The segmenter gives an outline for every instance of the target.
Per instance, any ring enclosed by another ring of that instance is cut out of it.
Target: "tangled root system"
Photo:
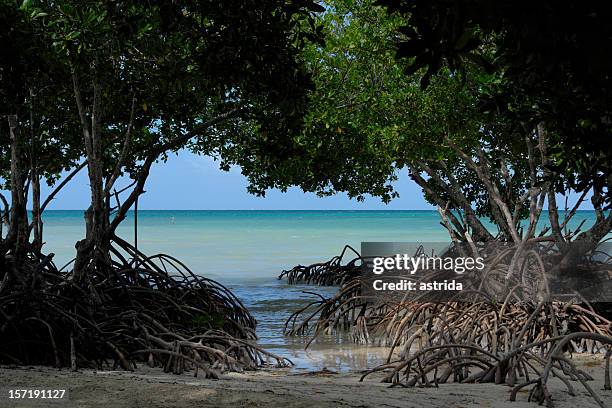
[[[17,280],[9,267],[0,269],[0,362],[12,364],[35,364],[60,366],[101,368],[109,364],[131,371],[139,362],[162,368],[167,372],[180,373],[191,370],[213,377],[226,370],[240,371],[259,368],[263,365],[288,366],[292,362],[264,350],[256,344],[255,320],[231,291],[217,282],[197,275],[175,258],[162,254],[147,257],[123,240],[115,237],[112,247],[112,265],[105,270],[91,270],[85,283],[77,284],[72,271],[57,270],[51,257],[29,257],[21,269],[28,279]]]

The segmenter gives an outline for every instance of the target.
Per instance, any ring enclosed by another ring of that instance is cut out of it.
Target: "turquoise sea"
[[[439,214],[435,211],[138,211],[138,246],[146,255],[162,252],[175,256],[184,262],[195,272],[227,283],[236,281],[274,279],[283,268],[320,261],[339,253],[345,244],[350,244],[359,250],[361,241],[409,241],[418,239],[427,242],[448,241],[448,234],[439,224]],[[45,213],[44,226],[47,252],[53,252],[58,266],[70,260],[75,254],[74,243],[84,235],[83,211],[50,211]],[[130,213],[127,220],[119,227],[119,235],[132,243],[134,239],[134,214]]]
[[[346,243],[358,250],[362,241],[400,241],[445,242],[449,240],[447,232],[441,227],[438,211],[209,211],[162,210],[156,211],[138,211],[138,248],[148,254],[163,252],[175,256],[187,264],[194,272],[219,280],[224,283],[267,280],[275,278],[281,270],[299,264],[307,264],[327,259],[339,253]],[[58,211],[44,212],[45,251],[55,253],[55,260],[59,267],[75,256],[74,243],[84,236],[83,211]],[[134,214],[130,213],[117,232],[131,243],[134,239]],[[593,222],[594,212],[580,211],[570,223],[575,226],[584,218],[586,227]]]
[[[281,271],[298,264],[307,264],[327,260],[341,251],[346,243],[359,250],[361,241],[398,241],[449,242],[448,234],[441,225],[437,211],[163,211],[138,211],[138,248],[148,255],[162,252],[177,257],[196,273],[215,279],[229,286],[258,319],[259,342],[271,350],[291,358],[299,369],[320,369],[324,367],[345,370],[360,370],[383,361],[384,352],[377,348],[353,346],[338,339],[325,339],[315,344],[307,351],[303,350],[304,340],[283,337],[283,323],[289,315],[313,296],[301,292],[314,289],[326,296],[331,296],[336,288],[315,288],[308,286],[289,286],[275,279]],[[83,211],[49,211],[44,214],[45,253],[55,253],[55,262],[60,267],[75,256],[74,243],[84,236]],[[134,242],[134,214],[130,213],[118,232],[125,239]],[[581,211],[575,216],[570,226],[575,226],[584,219],[586,228],[594,221],[594,212]]]

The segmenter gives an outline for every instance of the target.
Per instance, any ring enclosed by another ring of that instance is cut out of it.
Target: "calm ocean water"
[[[276,277],[281,270],[299,264],[306,264],[328,259],[340,252],[345,244],[350,244],[358,250],[362,241],[402,241],[445,242],[449,240],[447,232],[439,225],[439,214],[435,211],[203,211],[165,210],[161,211],[140,211],[138,215],[138,246],[144,253],[151,254],[162,252],[175,256],[187,264],[194,272],[219,280],[224,283],[267,280]],[[72,259],[75,254],[74,243],[84,235],[83,211],[47,211],[44,218],[45,228],[46,252],[53,252],[58,266]],[[133,212],[117,231],[126,240],[133,242]],[[574,216],[573,225],[585,218],[587,227],[592,221],[595,213],[584,211]]]
[[[283,269],[291,267],[299,263],[306,264],[323,260],[339,253],[345,244],[350,244],[359,250],[361,241],[408,241],[417,239],[427,242],[448,241],[447,233],[440,227],[438,214],[434,211],[139,211],[138,216],[138,248],[148,254],[163,252],[175,256],[183,261],[195,272],[224,282],[272,279]],[[83,213],[79,211],[50,211],[45,214],[45,226],[46,252],[54,252],[57,265],[68,262],[75,254],[74,243],[84,235]],[[119,235],[133,243],[133,213],[128,218],[119,229]]]
[[[282,270],[298,264],[308,264],[325,260],[340,253],[346,243],[359,250],[361,241],[401,241],[446,242],[450,239],[440,224],[437,211],[178,211],[139,211],[138,216],[138,245],[140,250],[149,255],[162,252],[177,257],[195,272],[217,280],[229,286],[257,318],[260,343],[275,352],[290,357],[298,368],[319,369],[325,367],[345,370],[349,369],[360,370],[383,361],[384,355],[379,348],[357,347],[344,343],[339,339],[325,339],[307,351],[303,350],[304,339],[287,339],[282,333],[283,323],[290,314],[312,297],[301,291],[314,289],[326,296],[331,296],[336,288],[317,288],[302,286],[289,286],[275,279]],[[44,216],[46,253],[54,252],[56,264],[60,267],[75,256],[74,243],[84,235],[83,211],[46,211]],[[133,243],[134,233],[134,220],[132,212],[117,232],[125,239]],[[585,227],[593,222],[594,212],[579,212],[571,224],[576,225],[585,218]]]

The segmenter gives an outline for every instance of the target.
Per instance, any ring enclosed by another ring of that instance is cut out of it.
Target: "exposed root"
[[[239,371],[253,369],[266,365],[287,366],[291,364],[289,360],[265,351],[255,343],[255,320],[235,296],[224,286],[212,280],[195,275],[181,262],[167,255],[145,256],[123,240],[116,238],[112,249],[113,261],[109,270],[91,269],[84,284],[75,284],[72,272],[59,271],[52,262],[43,263],[33,257],[24,266],[25,284],[11,278],[6,270],[0,270],[0,279],[4,289],[0,294],[0,363],[103,368],[109,362],[130,371],[140,362],[164,368],[167,372],[180,373],[191,370],[201,371],[208,377],[218,377],[218,371]]]
[[[311,284],[321,286],[330,286],[341,285],[350,279],[359,275],[361,270],[361,258],[358,252],[350,246],[346,245],[340,255],[335,256],[328,261],[320,263],[316,263],[308,266],[298,265],[289,270],[283,270],[277,279],[287,278],[287,284],[295,284],[300,283]],[[357,256],[347,263],[343,265],[342,261],[348,250]]]
[[[530,400],[553,407],[553,401],[547,385],[550,376],[562,380],[571,396],[576,393],[572,382],[578,382],[601,407],[605,405],[587,382],[593,379],[577,368],[563,353],[581,352],[606,353],[605,388],[610,389],[609,359],[612,354],[612,323],[590,304],[579,296],[567,301],[542,300],[537,303],[523,300],[529,289],[522,282],[495,289],[506,295],[503,301],[496,301],[483,291],[462,292],[460,299],[441,302],[418,297],[397,300],[375,301],[362,295],[362,282],[359,276],[342,284],[336,295],[328,299],[320,297],[290,317],[286,324],[286,333],[290,335],[310,335],[307,348],[319,335],[346,332],[356,342],[390,346],[387,363],[366,372],[363,378],[374,372],[385,372],[384,381],[396,386],[436,386],[450,381],[476,383],[492,382],[512,386],[511,399],[515,399],[518,391],[531,386]],[[512,258],[511,254],[501,253],[490,269],[489,278],[503,270]],[[542,269],[542,263],[537,254],[529,254],[532,260],[524,263],[532,271]],[[537,275],[532,273],[530,283],[542,281]],[[517,276],[525,276],[524,271],[519,271]],[[515,296],[522,290],[523,296]]]

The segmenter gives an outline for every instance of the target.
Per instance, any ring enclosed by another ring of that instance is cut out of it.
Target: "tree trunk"
[[[103,167],[97,158],[92,157],[88,159],[88,169],[91,193],[91,204],[84,214],[85,218],[86,230],[85,238],[77,243],[76,247],[77,251],[77,255],[75,263],[75,280],[79,281],[82,280],[87,272],[87,266],[89,265],[98,270],[110,267],[110,251],[109,220],[110,214],[104,194],[101,168]]]
[[[88,176],[90,184],[91,204],[85,214],[86,222],[86,238],[76,243],[77,255],[74,270],[74,278],[78,283],[85,278],[89,270],[103,271],[110,267],[110,224],[109,220],[110,212],[104,187],[104,167],[102,153],[101,128],[101,99],[99,83],[93,82],[93,95],[90,125],[87,119],[76,75],[73,73],[74,92],[82,127],[87,162]]]
[[[41,251],[43,243],[42,239],[43,235],[43,226],[41,214],[40,187],[40,178],[34,167],[31,169],[32,197],[32,214],[33,236],[33,241],[32,245],[34,250],[37,252]]]
[[[33,238],[32,247],[35,252],[40,253],[42,246],[42,232],[40,179],[38,172],[37,154],[39,147],[34,110],[34,91],[30,87],[29,94],[29,114],[30,136],[29,146],[30,176],[30,180],[32,188],[32,223],[30,228],[32,228],[34,237]]]
[[[29,229],[26,205],[25,174],[23,166],[22,153],[22,143],[16,115],[10,115],[8,118],[9,124],[11,148],[11,204],[9,230],[7,236],[9,248],[13,253],[16,264],[20,264],[25,258],[28,241]]]

